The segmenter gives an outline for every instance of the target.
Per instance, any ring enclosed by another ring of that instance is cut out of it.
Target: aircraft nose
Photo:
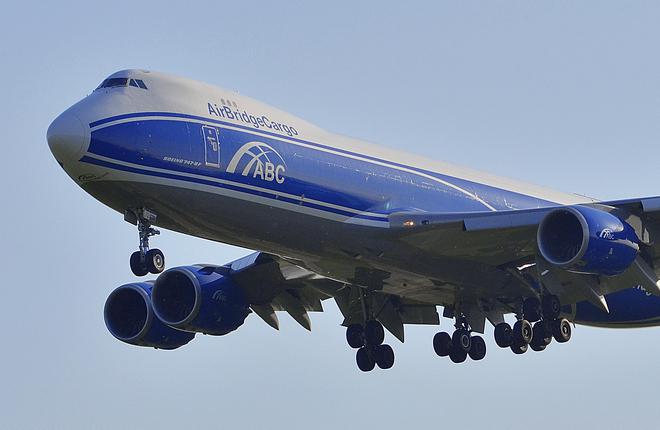
[[[47,132],[47,139],[50,149],[57,161],[63,164],[70,161],[78,161],[82,153],[83,147],[89,139],[88,131],[79,118],[72,112],[69,109],[57,117],[50,125]]]

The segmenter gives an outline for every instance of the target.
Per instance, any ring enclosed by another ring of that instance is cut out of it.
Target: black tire
[[[352,324],[347,327],[346,334],[346,339],[350,347],[356,349],[360,348],[365,345],[364,332],[364,327],[360,324]]]
[[[542,315],[541,303],[539,299],[532,297],[533,298],[528,298],[523,301],[523,315],[525,319],[531,322],[535,322],[540,320]]]
[[[553,324],[553,334],[556,341],[560,343],[564,343],[569,341],[571,337],[572,333],[572,328],[571,330],[570,322],[566,318],[562,318],[557,320]]]
[[[374,352],[376,365],[382,369],[388,369],[393,367],[395,359],[395,355],[393,350],[390,345],[383,344],[376,347]]]
[[[371,320],[366,322],[364,333],[365,333],[365,338],[368,345],[375,346],[382,344],[384,340],[384,329],[381,323],[375,320]]]
[[[461,363],[465,361],[467,357],[467,352],[461,349],[452,348],[450,353],[449,356],[452,362],[457,363]]]
[[[559,318],[561,311],[561,304],[558,297],[554,295],[549,295],[544,297],[543,296],[542,304],[543,318],[546,320],[551,321]]]
[[[529,344],[533,337],[533,329],[529,321],[522,319],[524,320],[519,320],[514,324],[513,331],[513,344]]]
[[[375,365],[375,361],[371,352],[367,347],[363,347],[357,350],[356,357],[356,361],[359,369],[364,372],[368,372],[374,369]]]
[[[514,354],[520,355],[525,353],[528,349],[528,344],[519,344],[515,343],[510,346],[510,348]]]
[[[494,333],[495,341],[498,346],[502,348],[507,348],[511,346],[513,337],[513,334],[511,326],[507,322],[503,322],[496,325]]]
[[[452,336],[452,349],[463,350],[466,354],[470,350],[471,342],[471,338],[470,334],[467,330],[461,329],[456,329]]]
[[[135,276],[141,277],[146,275],[148,272],[146,265],[142,262],[141,255],[139,251],[135,251],[130,257],[129,261],[131,270]]]
[[[539,321],[534,324],[533,329],[533,338],[531,344],[541,345],[546,346],[550,344],[552,340],[552,331],[548,329],[548,324],[544,321]]]
[[[158,249],[152,249],[147,251],[145,257],[145,264],[147,269],[149,273],[156,274],[162,273],[165,268],[165,258],[163,253]]]
[[[471,340],[471,345],[470,349],[468,353],[471,359],[475,361],[481,360],[485,357],[486,353],[486,344],[484,340],[481,336],[474,336]]]
[[[542,343],[538,344],[534,339],[530,345],[531,349],[537,352],[540,352],[545,350],[547,346],[547,345]]]
[[[439,332],[434,336],[433,341],[433,347],[436,354],[441,357],[445,357],[449,355],[451,351],[452,345],[452,340],[450,335],[446,332]]]

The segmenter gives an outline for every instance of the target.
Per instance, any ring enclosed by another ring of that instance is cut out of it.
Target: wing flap
[[[362,306],[360,300],[360,287],[348,285],[319,275],[283,258],[266,253],[256,252],[222,267],[246,292],[253,310],[262,320],[275,329],[279,329],[279,320],[276,313],[280,311],[286,312],[305,329],[311,330],[311,321],[308,312],[323,312],[322,301],[333,297],[345,318],[344,325],[363,321]],[[435,306],[401,298],[395,295],[378,292],[374,296],[373,304],[376,318],[383,323],[384,327],[400,340],[404,341],[404,324],[439,324],[439,318]]]

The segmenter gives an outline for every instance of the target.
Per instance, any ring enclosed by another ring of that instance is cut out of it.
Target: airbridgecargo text
[[[299,133],[294,127],[284,124],[272,121],[265,115],[257,116],[251,114],[246,111],[234,110],[228,106],[223,105],[219,107],[217,104],[208,102],[207,105],[209,115],[220,117],[226,119],[240,121],[251,125],[255,128],[265,128],[285,133],[289,136],[297,136]]]

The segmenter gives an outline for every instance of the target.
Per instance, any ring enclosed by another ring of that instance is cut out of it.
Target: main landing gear
[[[456,329],[451,336],[446,332],[440,332],[435,335],[433,339],[433,347],[437,355],[442,357],[449,356],[450,360],[455,363],[461,363],[465,361],[468,356],[475,361],[482,360],[486,354],[486,345],[484,339],[480,336],[472,336],[468,325],[464,318],[457,318]]]
[[[364,324],[352,324],[347,327],[346,334],[346,338],[348,343],[352,348],[357,349],[356,360],[359,369],[364,372],[368,372],[374,369],[376,365],[382,369],[390,369],[394,364],[395,359],[394,352],[390,345],[383,344],[385,333],[382,324],[376,320],[369,320]]]
[[[373,303],[370,291],[358,287],[356,291],[358,295],[361,308],[362,319],[363,323],[353,323],[348,326],[346,332],[346,339],[350,347],[357,350],[356,355],[356,361],[359,369],[364,372],[368,372],[374,369],[376,365],[382,369],[388,369],[394,366],[395,358],[394,352],[391,346],[383,343],[385,338],[385,331],[383,325],[377,320],[372,308]]]
[[[568,319],[560,318],[561,306],[558,297],[553,295],[546,295],[540,300],[536,298],[528,298],[523,301],[522,313],[512,328],[506,321],[495,326],[495,340],[498,346],[511,349],[514,354],[524,354],[530,346],[536,352],[544,351],[554,338],[559,343],[564,343],[569,341],[571,337],[571,327]]]
[[[161,273],[165,267],[165,258],[162,252],[158,249],[149,249],[149,237],[160,234],[159,231],[151,227],[152,223],[156,221],[156,215],[146,209],[142,209],[135,212],[126,212],[125,219],[130,222],[137,224],[139,235],[139,250],[133,253],[130,257],[130,267],[135,276],[143,276],[148,273],[157,274]]]

